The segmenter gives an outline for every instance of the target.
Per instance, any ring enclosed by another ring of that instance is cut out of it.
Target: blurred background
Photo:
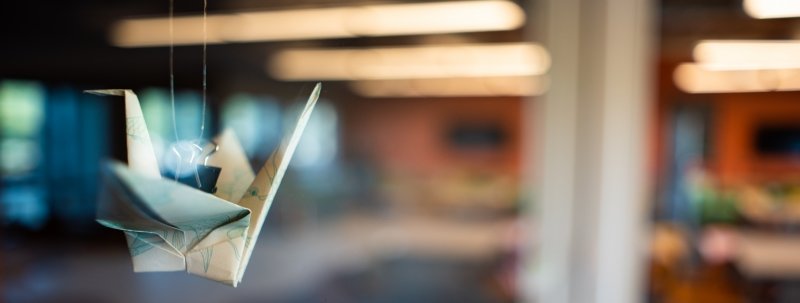
[[[471,1],[295,0],[209,0],[204,34],[202,1],[174,0],[173,39],[169,33],[169,0],[54,1],[8,1],[0,11],[0,285],[0,302],[17,302],[797,302],[800,298],[800,107],[800,3],[777,0],[475,0]],[[296,117],[315,82],[323,81],[323,93],[273,205],[242,283],[235,289],[180,272],[134,274],[123,234],[94,222],[102,167],[107,159],[126,160],[124,109],[122,99],[84,94],[86,89],[129,88],[137,93],[159,158],[173,142],[173,113],[180,138],[196,138],[205,120],[207,138],[227,128],[235,130],[254,168],[264,162]],[[207,41],[208,104],[202,116],[203,38]],[[174,44],[175,110],[170,103],[170,39]]]

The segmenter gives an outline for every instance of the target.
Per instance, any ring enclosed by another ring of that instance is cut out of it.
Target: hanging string
[[[169,51],[170,92],[170,101],[171,105],[173,130],[176,142],[180,141],[177,128],[177,123],[175,99],[174,64],[174,0],[169,0],[169,34],[170,38]],[[202,98],[201,119],[200,132],[197,140],[202,139],[205,131],[207,99],[207,4],[207,0],[203,0],[203,18],[202,22],[203,32],[202,59]]]
[[[206,144],[202,142],[205,129],[205,121],[207,102],[207,0],[203,0],[203,19],[202,23],[203,31],[202,60],[202,100],[201,119],[199,136],[194,141],[181,141],[177,129],[177,117],[175,99],[174,60],[174,0],[169,0],[169,34],[170,38],[169,53],[170,91],[170,100],[172,112],[172,120],[175,142],[172,146],[172,150],[177,160],[177,164],[174,177],[177,181],[182,172],[185,155],[188,156],[188,163],[197,164],[196,161],[203,160],[201,157],[206,149]],[[198,165],[193,166],[195,181],[198,188],[202,187]],[[213,148],[205,154],[204,165],[212,154],[217,150],[218,146],[212,142]]]
[[[177,128],[177,124],[175,103],[175,99],[174,68],[174,26],[173,22],[174,12],[174,0],[169,0],[169,35],[170,39],[169,50],[169,62],[170,84],[170,96],[172,119],[173,129],[176,142],[180,141],[178,134]]]
[[[201,119],[200,134],[197,140],[202,139],[204,133],[205,127],[206,106],[207,98],[207,0],[203,0],[203,33],[202,66],[202,110]]]

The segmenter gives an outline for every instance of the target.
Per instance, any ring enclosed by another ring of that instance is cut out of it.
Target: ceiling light
[[[700,42],[694,47],[693,56],[696,62],[711,70],[767,69],[800,68],[800,41],[786,40],[705,40]]]
[[[147,19],[123,20],[114,25],[112,30],[111,43],[116,46],[127,47],[160,46],[170,44],[169,25],[169,20],[165,18]],[[173,19],[173,40],[175,45],[186,45],[202,43],[203,39],[203,22],[202,17],[177,17]],[[229,21],[230,16],[209,16],[207,19],[207,44],[218,44],[224,42],[221,30]]]
[[[675,70],[673,75],[675,83],[681,90],[691,93],[717,93],[750,92],[789,91],[795,91],[800,90],[800,68],[788,69],[759,69],[737,70],[716,70],[708,69],[702,65],[691,63],[686,63],[678,66]]]
[[[480,1],[457,1],[425,3],[377,5],[364,6],[235,13],[208,15],[208,43],[268,41],[338,38],[365,36],[383,36],[511,30],[521,27],[525,21],[524,11],[511,1],[499,0],[484,0]],[[169,46],[169,18],[140,18],[122,20],[112,27],[111,40],[114,45],[124,47]],[[175,44],[202,44],[202,15],[177,17],[173,23]]]
[[[253,12],[237,14],[226,23],[223,32],[224,39],[230,42],[271,41],[312,39],[356,37],[355,33],[349,30],[346,23],[353,13],[353,8],[325,8],[323,9],[314,9],[283,11]]]
[[[359,80],[436,78],[532,76],[544,74],[548,70],[550,63],[549,53],[541,46],[533,43],[504,43],[502,44],[473,44],[409,47],[354,49],[292,49],[280,51],[270,58],[268,65],[268,72],[277,79],[293,81],[314,80]]]
[[[353,11],[352,19],[348,19],[347,27],[355,34],[365,36],[375,36],[396,35],[474,32],[515,29],[521,27],[525,20],[525,15],[521,8],[512,2],[508,1],[462,1],[460,2],[443,2],[408,4],[378,5],[363,7]]]
[[[800,16],[800,1],[794,0],[743,0],[744,11],[751,17],[760,19],[796,17]]]
[[[364,80],[351,82],[350,87],[358,94],[367,97],[464,97],[489,96],[532,96],[539,95],[546,90],[548,82],[546,76],[528,76],[526,77],[487,77],[465,78],[417,79],[389,80]]]

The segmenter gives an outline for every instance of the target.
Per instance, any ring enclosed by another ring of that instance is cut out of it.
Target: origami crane
[[[135,272],[184,271],[236,287],[241,280],[264,222],[280,183],[320,94],[321,84],[317,83],[304,108],[293,131],[287,135],[262,167],[254,174],[242,148],[233,132],[227,129],[215,139],[219,150],[206,163],[221,169],[213,194],[162,177],[137,96],[131,90],[97,90],[89,93],[124,96],[125,101],[128,163],[111,162],[105,170],[100,202],[98,206],[97,221],[104,226],[123,231],[126,237]]]

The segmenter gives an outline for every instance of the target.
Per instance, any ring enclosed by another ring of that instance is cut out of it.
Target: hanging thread
[[[170,84],[170,98],[172,117],[173,130],[176,142],[180,141],[177,128],[177,118],[175,100],[174,62],[174,0],[169,0],[169,35],[170,39],[169,50],[169,62]],[[203,33],[202,56],[202,96],[201,119],[200,131],[197,140],[202,140],[205,129],[205,121],[207,102],[207,4],[207,0],[203,0],[203,16],[202,25]]]
[[[174,89],[175,91],[174,76],[174,26],[173,22],[174,12],[174,0],[169,0],[169,35],[170,39],[169,50],[169,62],[170,84],[170,95],[171,109],[173,129],[176,142],[180,141],[177,130],[177,124],[175,102],[175,96]]]
[[[200,134],[198,140],[202,139],[204,134],[205,126],[206,105],[207,91],[207,0],[203,0],[203,33],[202,64],[202,106],[201,121]]]
[[[172,120],[175,142],[171,149],[175,157],[176,165],[174,171],[174,178],[177,182],[185,172],[192,172],[194,176],[194,180],[197,188],[203,188],[203,184],[200,176],[198,161],[202,161],[202,165],[206,165],[209,157],[219,148],[215,143],[207,144],[203,139],[205,128],[205,121],[207,102],[207,0],[203,0],[203,14],[202,27],[203,33],[202,56],[202,101],[200,131],[197,139],[188,141],[181,141],[177,128],[177,114],[175,100],[174,61],[174,0],[169,0],[169,29],[170,43],[169,48],[170,96],[170,100],[172,112]]]

